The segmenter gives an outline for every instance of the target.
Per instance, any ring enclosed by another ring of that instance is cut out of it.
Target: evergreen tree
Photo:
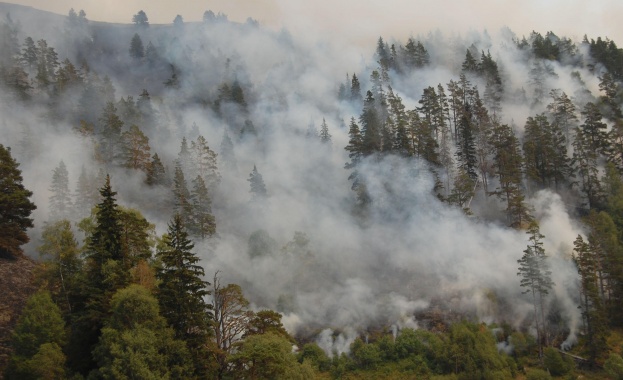
[[[185,341],[191,353],[197,374],[202,374],[202,361],[205,354],[204,350],[209,332],[209,327],[212,315],[204,299],[209,293],[207,286],[211,285],[202,279],[205,275],[203,267],[199,265],[199,258],[191,250],[195,247],[189,238],[180,215],[176,214],[168,226],[168,232],[163,237],[163,246],[158,251],[156,255],[161,264],[157,269],[156,276],[159,281],[157,296],[161,312],[174,331],[175,338]]]
[[[459,166],[461,168],[468,174],[473,181],[476,181],[478,177],[477,170],[476,172],[478,162],[476,154],[476,149],[472,123],[471,122],[472,117],[471,108],[467,103],[459,122],[458,135],[457,153],[456,153]]]
[[[196,174],[204,178],[207,187],[212,193],[216,190],[221,180],[221,176],[218,169],[217,154],[209,147],[206,139],[201,135],[197,137],[196,141],[191,142],[190,152],[193,161],[193,165],[196,170]]]
[[[480,66],[478,62],[470,50],[471,49],[466,49],[466,52],[465,59],[462,64],[462,71],[467,74],[478,74],[480,71]]]
[[[375,106],[375,100],[371,91],[368,91],[366,97],[363,111],[359,119],[361,126],[362,143],[361,148],[361,153],[365,156],[369,156],[382,151],[381,121]]]
[[[121,155],[122,165],[127,168],[131,169],[140,170],[146,173],[149,171],[150,164],[150,153],[149,138],[142,132],[138,126],[132,125],[129,129],[121,134],[121,141],[123,145]]]
[[[165,168],[160,159],[157,153],[154,153],[148,167],[146,179],[146,184],[150,186],[168,186],[170,181],[166,174]]]
[[[533,221],[528,228],[529,243],[522,257],[518,262],[520,265],[517,275],[521,277],[520,286],[526,288],[522,293],[531,293],[534,310],[534,320],[537,332],[537,340],[539,347],[539,357],[543,358],[543,345],[548,346],[547,331],[545,313],[545,299],[554,284],[551,279],[551,272],[547,257],[544,250],[542,240],[545,236],[540,233],[538,224]]]
[[[320,141],[324,144],[330,144],[331,142],[331,135],[329,132],[328,126],[324,118],[323,119],[323,123],[322,121],[319,137],[320,137]]]
[[[597,273],[597,262],[594,255],[589,246],[579,234],[574,243],[574,250],[573,257],[577,267],[580,278],[581,301],[580,306],[582,313],[586,337],[585,350],[589,357],[590,364],[594,366],[599,359],[607,352],[607,345],[606,341],[608,334],[604,304],[599,294],[599,287]]]
[[[509,225],[516,228],[520,228],[523,224],[531,219],[527,207],[524,202],[524,196],[521,189],[522,179],[522,174],[521,169],[523,160],[518,141],[511,127],[507,125],[496,125],[493,130],[494,164],[494,169],[499,180],[499,187],[492,194],[496,195],[507,203],[506,211]]]
[[[34,73],[37,66],[38,58],[38,49],[34,41],[31,37],[27,37],[24,42],[20,59],[21,64],[27,69],[30,74]]]
[[[619,86],[616,80],[609,72],[605,72],[599,79],[600,80],[599,87],[604,94],[600,97],[600,101],[608,107],[606,116],[612,119],[619,119],[623,117],[623,114],[617,98],[619,93]]]
[[[117,110],[113,102],[108,102],[105,107],[99,120],[100,127],[99,140],[99,156],[102,161],[107,164],[113,164],[118,159],[121,148],[121,132],[123,125],[123,123],[117,114]]]
[[[127,285],[130,279],[122,245],[122,228],[120,220],[120,212],[115,198],[116,192],[112,191],[110,176],[106,175],[105,185],[100,189],[101,201],[97,206],[95,213],[95,223],[87,233],[86,242],[84,279],[80,289],[80,293],[74,303],[75,309],[72,326],[71,341],[69,351],[69,364],[76,371],[86,374],[93,368],[95,364],[90,354],[100,335],[100,329],[109,310],[110,299],[117,290]]]
[[[140,211],[134,209],[120,208],[119,213],[119,218],[121,229],[121,246],[123,258],[123,266],[128,270],[135,270],[140,262],[149,262],[152,258],[152,248],[155,243],[155,226],[147,221]]]
[[[525,162],[526,177],[539,188],[552,187],[557,188],[568,179],[571,174],[564,135],[557,125],[549,123],[545,114],[541,114],[534,117],[528,117],[524,130],[524,142],[523,146]]]
[[[581,113],[584,118],[584,123],[580,125],[580,129],[578,133],[582,133],[584,142],[588,144],[586,148],[598,154],[600,154],[607,150],[607,125],[602,120],[602,115],[597,105],[589,101],[585,106]]]
[[[360,83],[356,75],[357,74],[353,74],[351,82],[350,95],[350,100],[358,102],[362,101],[362,99]]]
[[[142,40],[138,34],[139,33],[135,33],[131,41],[129,51],[131,57],[135,59],[139,59],[139,60],[145,57],[145,51],[144,46]]]
[[[210,237],[216,233],[216,224],[214,216],[212,214],[212,201],[208,190],[202,177],[198,175],[193,181],[193,188],[191,194],[192,213],[191,222],[188,228],[189,234],[202,238]]]
[[[71,193],[69,189],[69,181],[67,168],[62,160],[53,171],[52,180],[49,190],[52,194],[49,199],[50,203],[50,215],[49,219],[53,221],[63,219],[70,219],[72,208]]]
[[[261,174],[260,174],[255,165],[247,180],[250,184],[250,191],[253,201],[263,199],[267,197],[267,192],[266,187]]]
[[[174,207],[175,213],[180,215],[185,225],[190,224],[192,212],[191,198],[190,195],[182,168],[178,165],[176,165],[174,174],[173,183]]]
[[[132,22],[137,26],[145,28],[149,26],[149,23],[148,18],[146,14],[143,10],[140,10],[137,14],[133,15]]]
[[[352,183],[352,189],[357,195],[357,200],[360,205],[366,205],[369,201],[369,196],[364,182],[360,175],[358,167],[364,156],[363,151],[363,139],[358,125],[353,117],[350,122],[349,135],[350,136],[349,143],[345,148],[349,153],[350,162],[345,164],[345,169],[353,169],[348,178]]]
[[[4,146],[0,143],[0,187],[2,190],[0,193],[0,256],[14,256],[21,253],[20,246],[28,242],[29,238],[25,231],[29,228],[33,226],[33,219],[29,216],[36,207],[28,198],[33,194],[22,185],[22,180],[21,170],[18,169],[19,163],[12,157],[10,148]]]
[[[591,140],[589,135],[578,129],[577,129],[575,139],[573,143],[573,152],[572,165],[579,178],[579,186],[585,200],[585,205],[590,209],[599,207],[603,201],[603,190],[599,178],[599,170],[598,166],[599,154]]]

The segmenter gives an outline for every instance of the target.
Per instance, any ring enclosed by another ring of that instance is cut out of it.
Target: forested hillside
[[[574,376],[623,378],[623,247],[623,50],[607,37],[586,35],[580,41],[545,30],[519,36],[509,29],[445,35],[441,30],[418,36],[384,36],[362,49],[266,29],[250,17],[245,23],[230,22],[225,14],[205,11],[202,22],[187,23],[178,14],[169,25],[152,25],[144,10],[128,16],[128,25],[91,22],[82,10],[60,16],[0,3],[0,161],[0,257],[10,259],[26,255],[39,260],[31,286],[38,289],[27,301],[10,339],[12,352],[4,378],[59,378],[376,379],[541,378]]]

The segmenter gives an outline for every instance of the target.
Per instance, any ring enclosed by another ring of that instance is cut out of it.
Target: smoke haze
[[[235,136],[228,119],[189,101],[204,91],[214,95],[222,79],[235,78],[243,83],[250,108],[248,117],[258,129],[258,139],[234,138],[237,170],[221,170],[222,182],[212,201],[219,235],[209,242],[197,242],[195,250],[201,257],[208,277],[219,269],[225,282],[239,283],[255,309],[270,308],[282,312],[288,331],[316,335],[325,350],[345,351],[354,336],[373,326],[417,327],[416,314],[434,307],[491,322],[505,321],[518,326],[525,324],[532,308],[529,298],[522,296],[516,269],[528,241],[525,232],[508,229],[498,214],[487,220],[469,216],[439,201],[431,191],[435,182],[424,162],[391,157],[362,165],[361,174],[366,177],[373,202],[366,223],[356,222],[352,214],[352,193],[344,165],[347,161],[348,120],[359,115],[360,109],[336,100],[337,87],[348,73],[358,73],[364,90],[370,87],[368,76],[377,66],[372,52],[378,35],[404,43],[409,36],[421,35],[431,54],[432,66],[391,84],[409,109],[416,106],[424,88],[457,79],[465,49],[474,43],[478,50],[489,50],[504,72],[508,93],[521,89],[531,91],[528,66],[501,27],[507,25],[518,34],[550,30],[578,41],[583,34],[615,37],[621,33],[614,18],[623,11],[620,1],[604,1],[598,6],[577,1],[479,2],[442,1],[433,6],[398,0],[382,3],[350,1],[275,2],[211,1],[207,7],[240,22],[250,15],[271,29],[222,23],[178,34],[177,52],[164,40],[151,40],[185,74],[176,93],[162,86],[166,77],[136,82],[107,71],[117,58],[88,63],[103,76],[110,73],[118,97],[138,94],[146,87],[153,95],[153,105],[159,116],[158,128],[151,131],[150,142],[171,173],[183,135],[193,140],[198,133],[206,137],[211,148],[217,152],[225,130]],[[25,109],[2,103],[2,144],[13,146],[25,178],[25,186],[34,191],[33,201],[38,205],[30,250],[32,255],[46,215],[52,169],[62,160],[67,164],[73,186],[83,167],[95,172],[99,168],[88,149],[89,143],[71,132],[73,124],[49,125],[42,105]],[[560,196],[543,190],[528,199],[545,237],[545,248],[553,260],[554,298],[565,311],[571,342],[579,323],[575,269],[570,258],[573,240],[581,231]],[[143,8],[154,23],[168,23],[179,12],[189,21],[199,20],[207,5],[194,0],[178,4],[166,1],[55,3],[28,1],[19,2],[64,13],[71,7],[86,10],[88,19],[128,23],[135,12]],[[122,205],[139,208],[162,234],[171,215],[147,207],[168,194],[145,188],[142,176],[112,168],[112,183]],[[515,123],[520,134],[527,117],[543,110],[509,100],[504,105],[504,123]],[[582,90],[567,67],[553,65],[558,76],[547,79],[547,88],[560,88],[572,95]],[[250,201],[248,178],[254,164],[262,175],[270,196],[262,205]],[[143,72],[126,57],[131,34],[125,39],[105,41],[124,57],[117,59],[139,77]],[[306,135],[310,122],[318,129],[325,118],[333,138],[330,148]],[[585,69],[577,69],[593,94],[597,92],[597,79]],[[260,236],[265,250],[250,256],[251,237]],[[344,332],[336,342],[327,328]],[[231,111],[232,125],[240,122]],[[20,20],[26,30],[29,20]],[[231,70],[224,68],[229,57]],[[426,34],[437,28],[443,32]],[[35,40],[48,36],[32,35]]]

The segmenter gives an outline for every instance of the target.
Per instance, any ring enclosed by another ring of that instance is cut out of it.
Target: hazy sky
[[[294,33],[324,33],[353,41],[376,39],[380,35],[389,38],[393,37],[402,40],[413,34],[424,33],[437,28],[443,31],[465,31],[470,29],[496,31],[504,25],[508,26],[520,36],[534,30],[544,33],[550,29],[558,34],[580,39],[586,33],[589,37],[606,36],[623,46],[623,28],[620,18],[623,13],[623,1],[619,0],[421,0],[385,0],[381,1],[359,0],[202,0],[186,0],[179,2],[164,0],[16,0],[8,2],[26,5],[66,15],[70,8],[85,10],[90,20],[114,22],[130,22],[133,14],[142,9],[146,12],[151,23],[171,23],[177,14],[182,15],[185,21],[199,21],[205,10],[226,13],[231,21],[242,21],[251,16],[263,25],[278,29],[284,26]]]

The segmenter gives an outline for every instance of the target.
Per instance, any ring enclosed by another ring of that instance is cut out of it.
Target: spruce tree
[[[212,316],[209,307],[204,298],[209,295],[208,287],[210,283],[203,280],[205,273],[203,268],[199,263],[199,257],[192,252],[194,245],[189,237],[180,215],[176,214],[168,226],[168,232],[163,237],[163,244],[156,254],[160,264],[156,272],[156,277],[159,281],[157,296],[161,312],[175,332],[175,338],[184,340],[187,344],[195,363],[197,372],[201,373],[201,363],[205,354],[204,350],[209,336],[209,327]]]
[[[0,256],[8,255],[13,256],[21,253],[20,246],[28,242],[29,238],[25,231],[29,228],[33,226],[33,220],[30,216],[31,212],[37,208],[28,198],[33,194],[22,185],[22,177],[18,162],[12,157],[10,148],[6,148],[0,143],[0,187],[2,190],[0,193]]]
[[[517,275],[521,277],[520,286],[526,289],[522,293],[531,295],[534,309],[534,320],[537,333],[537,343],[539,347],[539,357],[542,358],[543,354],[543,345],[548,345],[545,311],[545,299],[554,284],[551,278],[551,272],[547,257],[544,250],[542,240],[545,236],[540,233],[538,224],[534,221],[528,226],[529,243],[522,257],[518,262],[520,265]]]
[[[331,134],[329,133],[329,129],[325,119],[323,117],[323,120],[321,126],[319,137],[320,137],[320,141],[324,144],[330,144],[331,142]]]
[[[95,223],[91,232],[86,239],[84,280],[74,305],[75,309],[73,317],[69,361],[73,369],[84,374],[88,373],[95,365],[90,354],[100,335],[100,329],[109,310],[110,299],[117,290],[126,286],[130,280],[130,276],[124,255],[122,243],[122,228],[120,218],[120,212],[115,197],[117,193],[112,190],[109,174],[107,175],[104,186],[100,189],[101,201],[97,206],[95,213]]]
[[[191,223],[188,227],[189,232],[194,236],[205,238],[214,235],[216,231],[216,224],[214,216],[212,214],[212,201],[208,190],[202,177],[198,175],[193,181],[193,188],[191,194],[192,214]]]
[[[154,154],[148,167],[146,178],[146,184],[150,186],[168,186],[171,180],[167,177],[165,169],[157,153]]]
[[[252,200],[257,200],[262,199],[267,197],[267,192],[265,184],[262,176],[257,169],[255,165],[247,180],[250,184],[250,192],[252,196]]]

